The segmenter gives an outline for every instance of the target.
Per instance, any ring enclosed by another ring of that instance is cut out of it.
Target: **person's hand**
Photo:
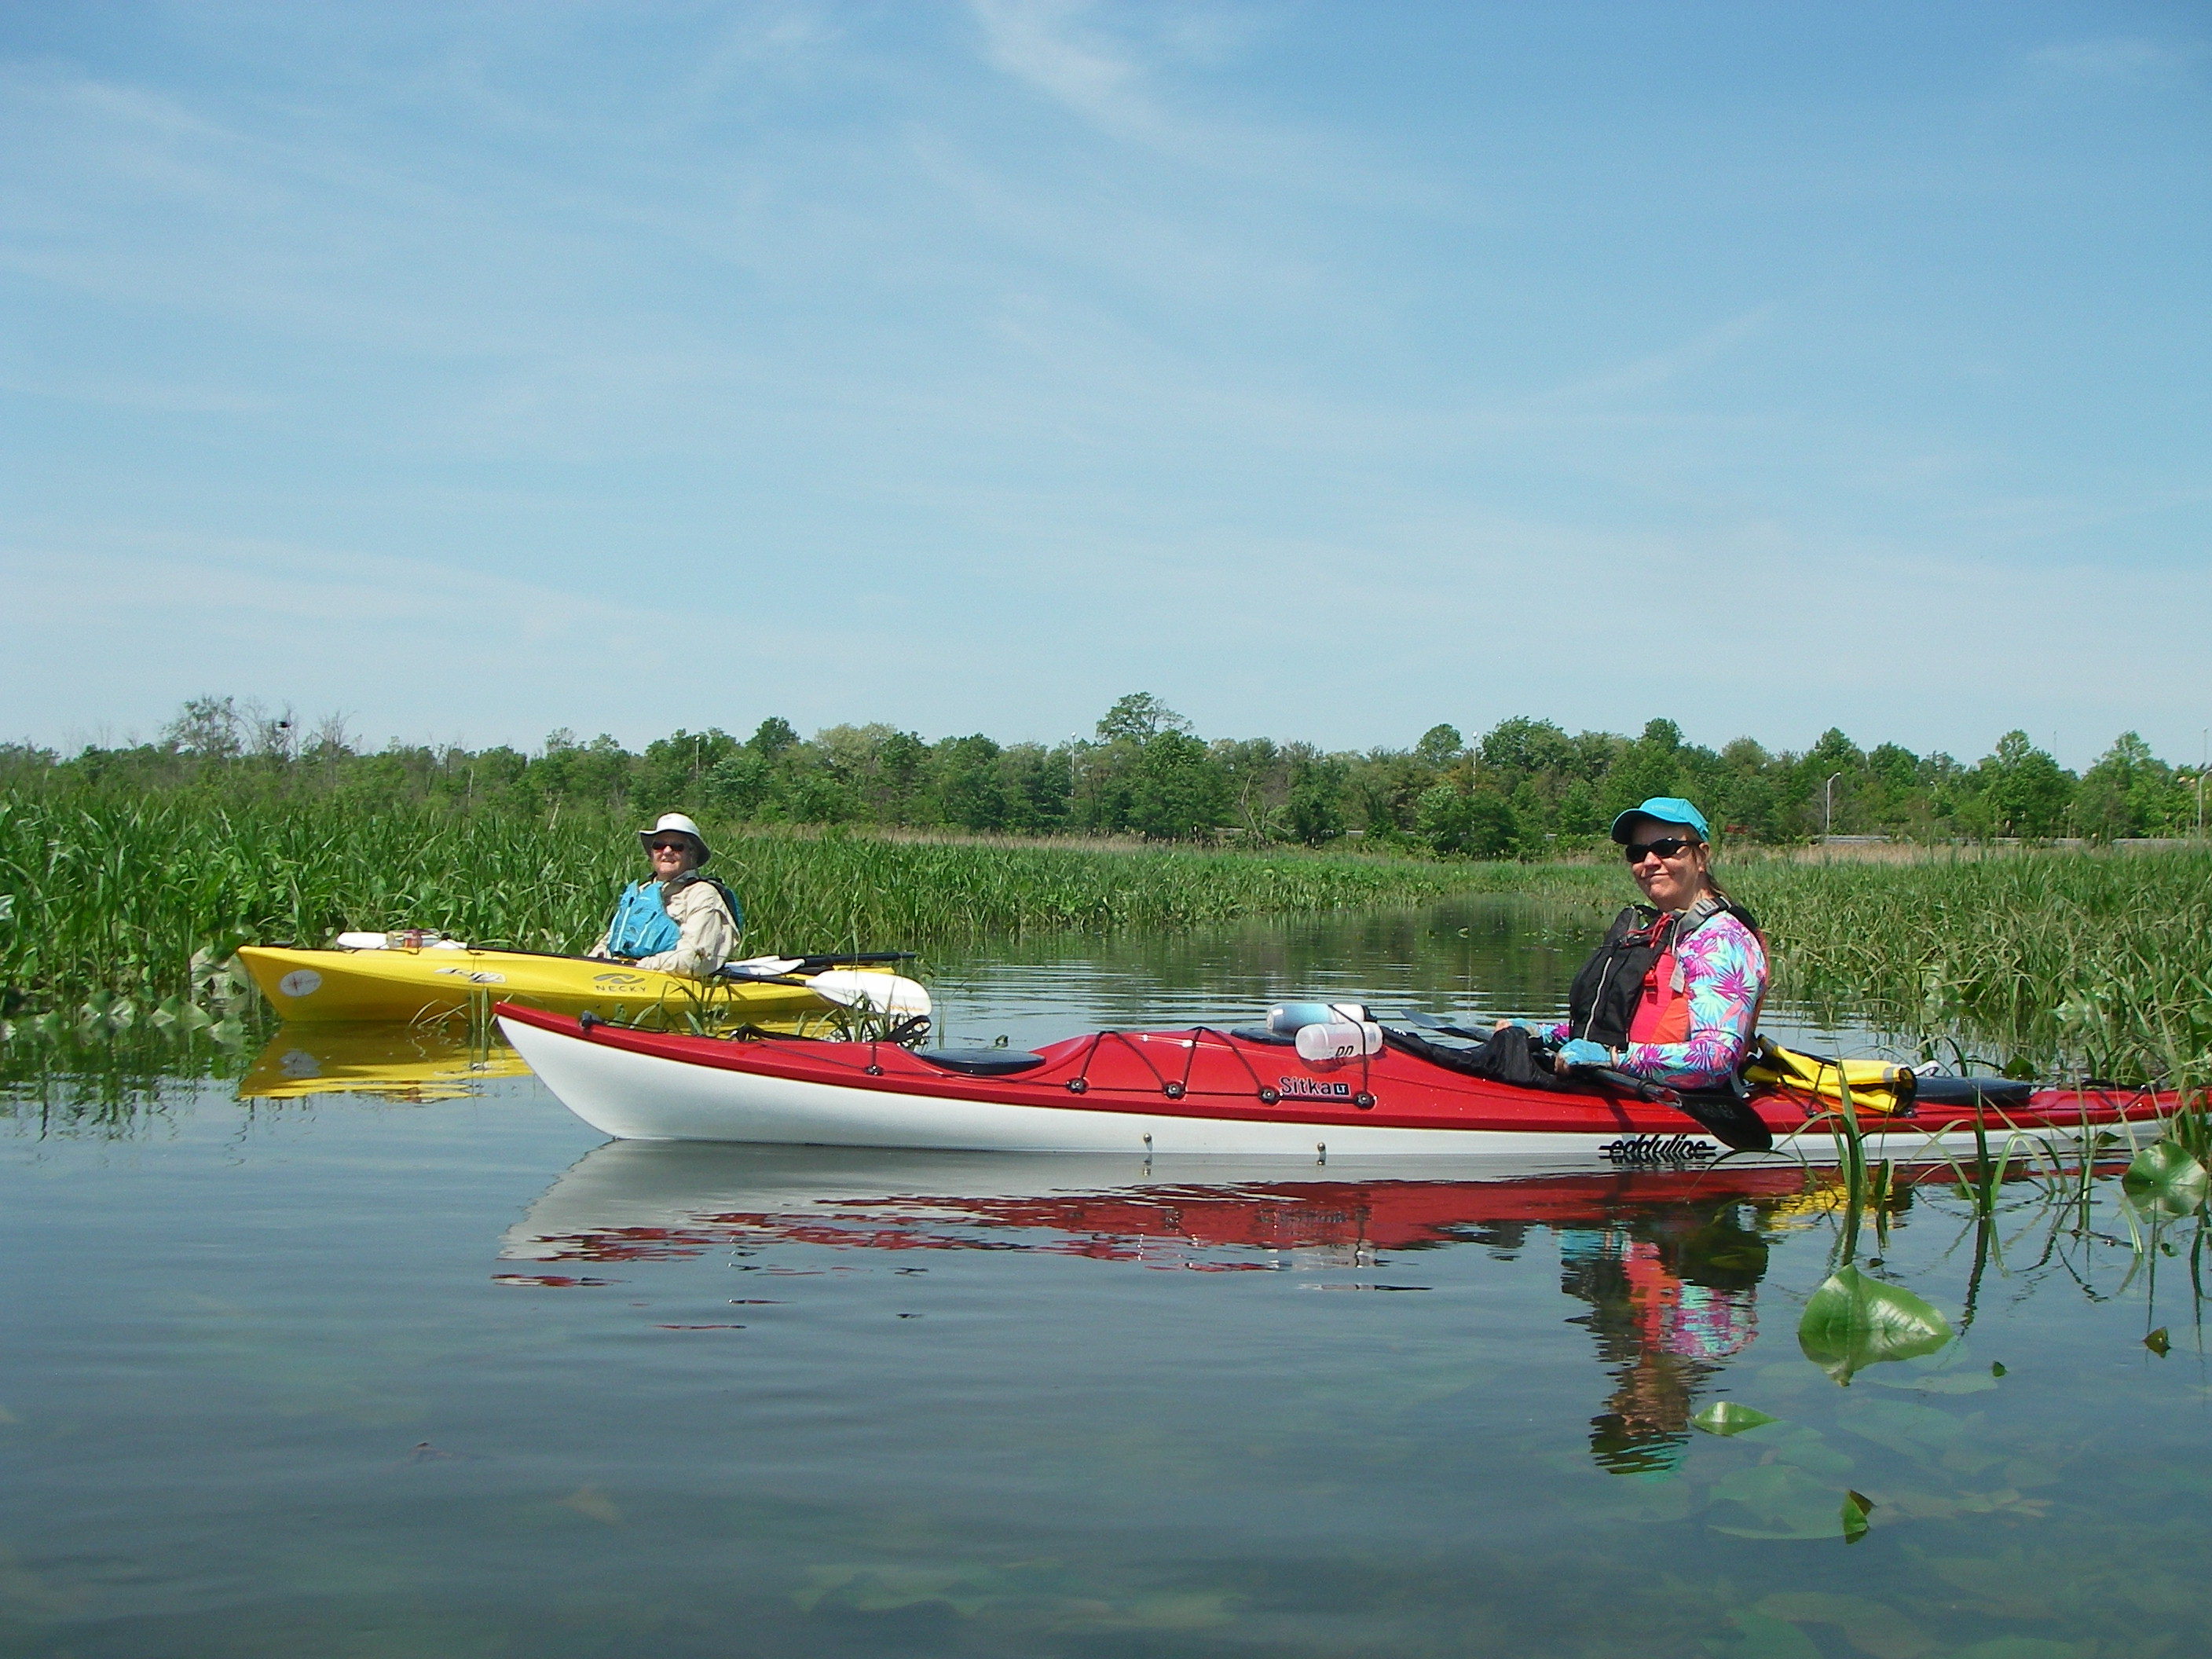
[[[1516,1027],[1525,1031],[1532,1029],[1527,1021],[1520,1019],[1499,1019],[1494,1024],[1493,1031],[1501,1031],[1510,1027]]]
[[[1571,1067],[1579,1066],[1611,1066],[1615,1058],[1607,1047],[1585,1039],[1573,1039],[1562,1045],[1557,1054],[1557,1068],[1563,1073]]]

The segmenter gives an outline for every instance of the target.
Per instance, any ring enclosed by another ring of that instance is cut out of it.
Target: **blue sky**
[[[1027,4],[1,6],[0,10],[0,732],[59,744],[147,733],[204,690],[348,714],[365,736],[532,744],[558,726],[640,742],[678,726],[860,721],[1048,740],[1084,731],[1120,693],[1152,690],[1212,734],[1406,745],[1439,720],[1473,732],[1515,713],[1622,731],[1668,714],[1696,739],[1804,747],[1824,726],[1973,757],[2015,726],[2081,766],[2124,727],[2189,760],[2211,717],[2212,21],[2185,5]]]

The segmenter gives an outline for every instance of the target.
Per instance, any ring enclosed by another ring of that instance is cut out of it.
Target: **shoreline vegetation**
[[[661,809],[694,809],[747,909],[747,951],[911,948],[1041,933],[1184,929],[1255,916],[1412,905],[1488,892],[1584,913],[1592,933],[1631,891],[1600,836],[1546,838],[1546,860],[1446,854],[1417,836],[1334,836],[1319,845],[1254,834],[1179,843],[1121,824],[1114,835],[973,830],[954,823],[789,823],[725,811],[678,786],[711,776],[720,761],[653,781],[656,744],[590,783],[575,768],[611,761],[606,751],[551,746],[497,787],[482,788],[483,755],[358,754],[330,736],[303,746],[248,730],[234,709],[210,736],[203,699],[157,748],[88,751],[70,762],[22,749],[0,751],[0,1013],[11,1027],[199,1019],[222,962],[243,941],[324,944],[342,927],[429,927],[480,945],[573,951],[594,937],[620,884],[639,873],[634,829]],[[2212,1071],[2212,852],[2197,844],[2123,851],[1946,845],[1829,849],[1727,834],[1719,867],[1773,940],[1778,993],[1831,1002],[1902,1035],[1974,1038],[2021,1066],[2201,1084]],[[1613,777],[1616,793],[1699,793],[1691,752],[1676,744],[1675,771]],[[1109,736],[1110,714],[1096,749],[1135,756],[1176,729],[1157,720],[1149,737]],[[540,770],[573,763],[559,789]],[[2184,774],[2151,777],[2170,796]]]
[[[1449,723],[1433,726],[1409,747],[1334,752],[1267,738],[1205,740],[1154,696],[1122,696],[1085,737],[1054,744],[1001,743],[980,732],[930,741],[886,724],[833,726],[804,739],[785,719],[769,716],[743,740],[718,727],[673,732],[632,753],[606,734],[587,741],[558,730],[536,751],[390,744],[368,751],[336,715],[315,725],[225,696],[193,698],[155,741],[62,755],[27,744],[0,744],[0,789],[133,798],[182,793],[234,801],[335,796],[371,811],[410,802],[516,817],[582,806],[687,811],[724,825],[821,826],[977,835],[1108,836],[1214,845],[1327,847],[1356,842],[1367,850],[1426,856],[1544,860],[1599,844],[1616,812],[1656,794],[1694,799],[1731,847],[1791,845],[1830,834],[1924,842],[2076,838],[2100,842],[2203,833],[2201,774],[2160,759],[2130,732],[2078,777],[2015,730],[1972,764],[1886,743],[1865,750],[1832,728],[1802,752],[1772,751],[1746,738],[1716,750],[1687,742],[1673,720],[1653,719],[1635,738],[1515,716],[1470,740]]]

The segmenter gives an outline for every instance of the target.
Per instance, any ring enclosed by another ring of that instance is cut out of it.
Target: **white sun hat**
[[[637,831],[641,844],[650,852],[652,841],[656,837],[673,833],[687,836],[699,849],[699,864],[702,865],[714,856],[694,820],[684,813],[670,812],[662,814],[652,828]]]

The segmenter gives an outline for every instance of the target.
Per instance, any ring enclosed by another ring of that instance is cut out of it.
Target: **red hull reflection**
[[[1325,1254],[1347,1261],[1372,1260],[1377,1253],[1469,1243],[1512,1249],[1531,1228],[1596,1227],[1626,1213],[1741,1203],[1825,1207],[1826,1181],[1786,1166],[1664,1174],[1634,1172],[1575,1174],[1493,1182],[1373,1181],[1267,1182],[1220,1187],[1163,1185],[1118,1191],[1018,1196],[875,1196],[815,1200],[801,1211],[696,1213],[663,1225],[620,1225],[538,1237],[537,1259],[601,1262],[692,1255],[708,1250],[781,1242],[866,1250],[1030,1249],[1169,1267],[1193,1265],[1148,1248],[1169,1243],[1188,1249]]]

